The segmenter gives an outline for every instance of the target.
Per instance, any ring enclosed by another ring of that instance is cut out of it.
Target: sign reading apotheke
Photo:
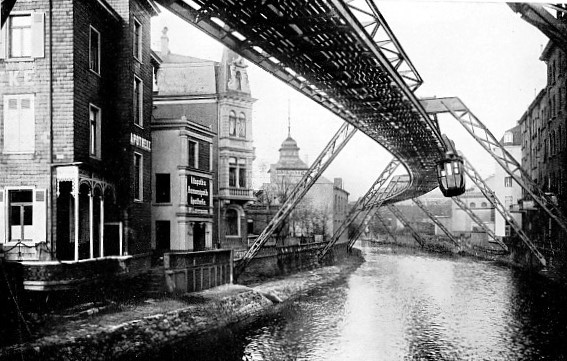
[[[209,179],[192,175],[187,176],[187,198],[189,206],[200,207],[209,207],[210,203]]]

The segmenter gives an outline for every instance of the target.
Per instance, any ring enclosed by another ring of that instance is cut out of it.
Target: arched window
[[[481,204],[481,208],[487,208],[487,203],[486,202],[482,202]]]
[[[241,75],[240,71],[236,71],[235,77],[236,79],[236,86],[237,90],[242,90],[242,85],[241,80],[242,82]]]
[[[476,207],[476,203],[475,202],[471,202],[470,204],[470,208],[475,208]]]
[[[239,218],[237,210],[233,209],[228,209],[226,212],[225,223],[226,221],[226,235],[237,236],[239,235]]]
[[[241,112],[239,115],[237,123],[237,128],[238,136],[241,137],[245,138],[246,136],[246,118],[245,114]]]
[[[234,136],[236,136],[236,114],[234,111],[230,111],[229,116],[229,135]]]

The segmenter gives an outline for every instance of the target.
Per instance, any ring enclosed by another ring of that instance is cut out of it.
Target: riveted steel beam
[[[356,217],[351,221],[347,219],[348,225],[349,225],[357,218],[362,219],[356,230],[349,237],[347,249],[350,251],[364,230],[366,224],[373,216],[380,207],[387,201],[392,198],[402,190],[408,187],[409,179],[405,176],[397,176],[393,178],[384,191],[378,193],[375,197],[372,207],[363,207],[359,214],[363,217]]]
[[[515,219],[507,208],[503,204],[492,190],[486,183],[479,174],[465,157],[463,157],[465,167],[463,168],[466,174],[477,186],[483,194],[514,230],[518,236],[545,268],[547,263],[545,258],[521,228],[521,226]]]
[[[567,53],[567,25],[557,17],[566,17],[566,9],[563,7],[549,4],[529,3],[508,3],[508,5],[513,11],[521,14],[521,18],[537,28],[552,41],[563,50],[564,53]],[[556,18],[552,14],[545,9],[546,7],[558,13]]]
[[[452,197],[453,202],[463,210],[476,224],[482,228],[492,242],[497,243],[500,247],[506,251],[508,251],[508,247],[497,237],[493,230],[488,227],[478,216],[459,196],[455,196],[457,197]]]
[[[431,219],[449,238],[454,245],[460,248],[461,246],[460,242],[456,239],[454,235],[450,232],[444,224],[437,219],[434,214],[430,212],[430,211],[425,205],[422,201],[417,198],[412,198],[412,201]]]
[[[527,171],[524,170],[521,165],[505,148],[488,129],[464,104],[458,97],[443,98],[425,99],[421,101],[427,112],[431,114],[450,113],[472,136],[496,161],[533,200],[567,233],[567,219],[560,208],[554,202],[551,197],[547,194],[532,180]]]
[[[348,228],[348,227],[361,213],[364,209],[368,207],[368,203],[375,200],[378,196],[380,190],[390,178],[399,165],[401,163],[396,159],[392,159],[387,165],[370,188],[363,197],[359,198],[355,204],[351,209],[345,219],[335,231],[331,239],[327,243],[323,250],[322,249],[318,255],[318,259],[322,260],[327,253],[334,245]]]
[[[425,241],[417,231],[412,227],[410,223],[405,217],[401,211],[393,204],[390,204],[387,206],[390,211],[404,226],[406,228],[409,230],[413,237],[416,241],[421,247],[424,247],[425,243]]]
[[[328,167],[348,142],[354,136],[356,129],[348,123],[344,123],[330,141],[299,182],[296,184],[288,197],[262,232],[240,260],[236,264],[235,271],[236,277],[242,273],[246,267],[258,253],[271,236],[279,227],[303,198],[312,186]]]

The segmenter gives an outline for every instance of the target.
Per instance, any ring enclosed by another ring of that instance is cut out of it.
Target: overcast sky
[[[545,86],[546,66],[538,59],[548,39],[535,28],[523,20],[504,3],[440,2],[416,1],[375,1],[424,81],[416,93],[417,97],[438,96],[458,96],[481,121],[485,123],[499,140],[505,131],[515,125],[535,96]],[[287,137],[288,99],[291,105],[291,135],[299,143],[301,157],[308,162],[313,161],[342,123],[341,119],[254,65],[250,63],[249,76],[253,97],[257,99],[253,113],[253,132],[256,151],[254,187],[268,180],[266,170],[278,160],[280,143]],[[364,194],[391,158],[382,147],[362,134],[357,134],[323,175],[328,178],[342,177],[353,201]],[[163,26],[169,27],[170,48],[172,52],[217,61],[221,59],[222,45],[164,9],[161,14],[153,19],[152,38],[156,51]],[[441,130],[455,140],[457,146],[483,175],[494,174],[494,162],[455,120],[448,116],[440,118]]]

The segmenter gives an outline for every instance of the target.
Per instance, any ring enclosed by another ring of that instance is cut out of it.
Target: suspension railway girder
[[[466,106],[458,97],[448,97],[444,98],[438,98],[422,99],[421,101],[424,107],[429,114],[436,116],[441,113],[450,113],[465,129],[489,154],[504,171],[522,188],[524,192],[540,206],[548,215],[552,219],[562,228],[564,232],[567,232],[567,218],[561,209],[556,205],[551,196],[544,192],[538,184],[534,182],[527,171],[523,169],[521,165],[505,148],[490,131]]]
[[[330,249],[334,246],[341,236],[347,229],[359,216],[363,212],[372,208],[372,205],[380,199],[385,200],[387,197],[380,191],[390,178],[399,165],[401,163],[396,159],[392,159],[387,165],[363,197],[359,198],[355,204],[351,209],[344,220],[335,231],[332,237],[318,255],[318,259],[322,260]],[[402,190],[398,189],[400,191],[406,190],[409,183],[407,180]],[[392,184],[394,183],[388,183],[388,189]],[[392,194],[392,195],[401,193],[400,192]]]
[[[385,148],[401,161],[410,174],[411,186],[398,196],[399,200],[411,198],[428,192],[437,187],[436,163],[445,151],[440,132],[435,122],[430,119],[413,92],[421,83],[421,79],[384,20],[371,1],[366,3],[371,7],[364,15],[372,17],[373,26],[363,26],[356,16],[360,11],[352,8],[344,0],[295,0],[270,2],[222,0],[157,0],[158,3],[277,77],[356,127]],[[371,28],[375,25],[380,31]]]

